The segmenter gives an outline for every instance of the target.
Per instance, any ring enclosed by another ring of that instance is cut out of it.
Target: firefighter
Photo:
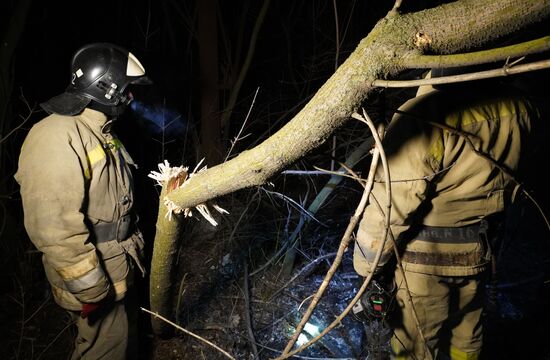
[[[71,64],[71,80],[65,91],[40,105],[50,115],[35,124],[29,132],[22,146],[16,176],[23,203],[25,228],[32,242],[43,255],[43,265],[56,303],[70,313],[77,326],[78,332],[72,359],[124,359],[136,357],[136,332],[137,302],[131,295],[134,270],[137,266],[143,273],[143,238],[136,224],[136,217],[132,210],[134,203],[131,167],[136,165],[112,130],[112,124],[133,99],[128,85],[150,83],[141,64],[133,54],[116,45],[107,43],[93,43],[80,48],[73,56]]]
[[[483,332],[482,319],[484,285],[489,273],[494,242],[499,236],[504,212],[517,192],[520,162],[526,150],[532,124],[540,115],[539,110],[517,89],[493,79],[427,89],[421,86],[417,95],[401,106],[392,119],[383,142],[387,157],[391,179],[392,206],[389,228],[396,241],[404,270],[403,274],[395,265],[393,242],[388,238],[375,274],[385,274],[389,265],[396,287],[396,308],[388,321],[394,332],[391,342],[393,359],[478,359],[481,352]],[[382,166],[378,167],[371,198],[359,226],[354,251],[354,268],[361,276],[368,276],[385,229],[386,194]],[[441,71],[433,69],[432,77],[469,71],[463,69]],[[419,327],[415,321],[408,299],[405,278],[418,317]],[[421,341],[420,329],[427,343]]]

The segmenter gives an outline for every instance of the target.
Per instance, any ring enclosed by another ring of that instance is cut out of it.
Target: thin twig
[[[231,234],[229,235],[228,242],[231,243],[234,237],[236,232],[238,229],[241,222],[244,218],[253,201],[255,200],[258,195],[259,197],[259,193],[257,190],[252,196],[250,200],[247,203],[244,209],[240,211],[241,213],[239,217],[235,223],[232,230]]]
[[[65,331],[75,323],[74,321],[70,321],[56,336],[52,339],[44,349],[38,356],[35,360],[39,360],[60,337]]]
[[[270,191],[262,187],[259,188],[268,194],[275,195],[281,198],[286,201],[294,208],[295,208],[300,211],[301,214],[306,215],[313,220],[324,227],[328,227],[324,223],[320,222],[317,218],[302,205],[288,196],[274,191]]]
[[[339,27],[339,20],[338,13],[337,4],[336,0],[333,0],[334,17],[335,21],[335,41],[336,45],[335,56],[334,70],[336,71],[339,65],[340,40]]]
[[[25,293],[24,289],[21,283],[17,277],[15,277],[16,282],[17,281],[20,292],[21,300],[21,321],[20,330],[17,349],[16,357],[19,358],[20,354],[23,337],[24,333],[25,325]]]
[[[279,259],[283,252],[285,252],[289,245],[290,245],[288,241],[286,243],[282,245],[280,249],[264,264],[257,269],[250,273],[250,276],[253,276],[261,272],[274,262]],[[303,221],[303,217],[301,215],[300,220]]]
[[[181,301],[185,292],[185,288],[184,290],[183,287],[185,284],[185,280],[188,275],[188,273],[185,273],[182,278],[180,282],[180,286],[179,287],[177,300],[176,304],[175,315],[175,319],[179,319],[179,314],[181,305]]]
[[[335,171],[325,170],[319,169],[321,170],[286,170],[280,173],[283,175],[334,175],[341,176],[345,175],[345,173],[340,171]],[[316,168],[318,167],[313,166]]]
[[[298,306],[297,309],[300,310],[305,303],[310,299],[314,297],[315,294],[312,294],[308,296],[301,301]]]
[[[536,200],[532,197],[530,193],[529,193],[524,189],[522,189],[523,193],[530,199],[539,211],[543,218],[549,231],[550,231],[550,223],[542,208],[540,206]]]
[[[317,266],[320,262],[328,258],[335,256],[338,253],[334,252],[332,253],[326,254],[316,259],[309,263],[305,266],[295,275],[282,286],[272,294],[268,300],[269,303],[278,293],[279,293],[287,287],[294,281],[304,273],[308,271],[313,267]]]
[[[315,166],[314,167],[314,168],[321,172],[324,172],[328,174],[340,176],[345,177],[359,181],[360,183],[364,183],[366,181],[360,178],[356,179],[353,175],[349,175],[349,174],[338,171],[338,172],[325,169]],[[341,163],[340,163],[341,165],[343,164]]]
[[[332,357],[328,358],[322,357],[324,358],[316,357],[312,357],[296,355],[292,356],[298,359],[313,360],[358,360],[355,358],[347,358],[349,357],[343,358],[336,358]],[[281,353],[283,352],[280,350],[275,349],[259,343],[257,345],[264,349],[274,352]]]
[[[149,310],[142,307],[140,307],[141,310],[167,323],[177,329],[213,347],[224,355],[230,359],[231,359],[235,360],[236,359],[227,352],[211,342],[188,330],[176,324],[162,316]]]
[[[256,342],[252,325],[252,314],[250,310],[250,297],[249,292],[248,269],[248,264],[246,259],[244,263],[243,288],[244,302],[245,314],[246,326],[247,324],[248,337],[254,356],[254,360],[259,359],[259,355],[257,345],[256,347]]]
[[[241,135],[251,113],[253,107],[255,103],[256,99],[258,93],[260,88],[258,87],[254,95],[253,99],[246,116],[244,121],[239,131],[235,137],[233,141],[231,141],[231,146],[224,160],[224,162],[226,162],[230,155],[235,145],[238,141],[243,139],[247,137],[246,136],[241,138]]]
[[[339,21],[337,4],[336,0],[333,0],[333,4],[335,24],[335,44],[336,42],[334,70],[336,71],[339,65],[340,40],[339,27]],[[332,139],[331,160],[331,170],[334,171],[335,167],[336,148],[337,140],[336,135],[333,135]]]
[[[28,114],[24,117],[20,115],[20,116],[23,120],[19,125],[14,128],[8,133],[3,137],[0,140],[0,144],[6,140],[14,133],[20,129],[31,117],[31,116],[38,111],[35,110],[36,106],[31,107],[28,102],[23,95],[22,90],[21,91],[21,95],[20,97],[26,106],[28,111]]]
[[[28,323],[35,315],[39,313],[42,308],[50,301],[50,297],[48,294],[45,299],[31,315],[26,319],[25,318],[24,324]]]

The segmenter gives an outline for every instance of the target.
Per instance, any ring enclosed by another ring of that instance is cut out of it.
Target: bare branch
[[[174,323],[160,315],[142,307],[140,307],[141,310],[155,317],[160,319],[165,322],[177,329],[203,342],[219,351],[228,358],[231,359],[235,360],[236,359],[227,352],[211,342],[188,330]]]
[[[239,140],[243,139],[249,135],[247,135],[241,139],[241,136],[242,132],[246,124],[251,112],[256,100],[257,95],[259,91],[259,87],[258,87],[254,95],[253,99],[246,116],[244,121],[239,131],[232,142],[231,141],[231,146],[224,160],[224,162],[226,162],[230,155],[235,145]]]
[[[398,88],[424,86],[422,85],[433,85],[454,83],[478,80],[506,76],[533,71],[550,68],[550,60],[540,60],[532,63],[512,66],[513,65],[504,65],[503,67],[496,69],[464,74],[425,79],[411,80],[376,80],[371,84],[377,87]]]
[[[23,117],[21,114],[20,116],[23,120],[22,122],[10,131],[10,132],[0,139],[0,144],[6,140],[14,133],[20,129],[31,117],[36,111],[37,113],[36,106],[36,105],[32,106],[32,108],[24,96],[22,91],[21,89],[21,94],[20,98],[24,103],[27,108],[28,112],[26,116]]]
[[[303,267],[302,269],[283,285],[270,296],[269,301],[270,301],[278,294],[287,287],[298,278],[305,273],[316,266],[321,262],[331,257],[337,256],[335,252],[327,254],[326,254],[317,258],[308,264]]]
[[[248,276],[249,278],[248,271],[248,263],[246,260],[244,263],[243,285],[244,303],[245,313],[245,317],[249,339],[249,342],[251,345],[255,360],[259,359],[259,355],[257,346],[252,325],[252,319],[250,309],[250,294]]]
[[[473,52],[465,53],[459,53],[448,55],[420,55],[410,56],[404,59],[404,65],[408,68],[440,68],[462,66],[481,64],[505,60],[509,58],[517,58],[528,55],[540,53],[550,50],[550,36],[546,36],[541,38],[503,47],[495,48]]]

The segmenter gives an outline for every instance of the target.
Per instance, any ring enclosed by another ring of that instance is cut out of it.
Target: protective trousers
[[[75,342],[75,348],[72,354],[71,360],[116,360],[137,359],[138,350],[137,331],[137,311],[135,290],[129,289],[125,298],[107,305],[84,319],[80,317],[80,313],[76,312],[70,312],[77,326],[78,332]]]
[[[391,340],[393,359],[428,359],[427,350],[431,353],[431,359],[478,360],[482,345],[482,323],[481,318],[483,303],[483,291],[485,275],[481,274],[470,276],[441,276],[404,271],[408,286],[426,344],[422,342],[409,302],[402,272],[397,269],[395,273],[397,288],[396,298],[397,308],[390,321],[394,331],[394,335]]]

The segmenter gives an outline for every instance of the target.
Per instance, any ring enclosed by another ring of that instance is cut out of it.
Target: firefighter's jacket
[[[394,254],[391,235],[396,239],[404,268],[409,271],[445,276],[463,276],[476,274],[485,270],[490,262],[490,245],[481,230],[483,221],[503,212],[511,197],[517,183],[511,178],[517,174],[521,156],[526,152],[526,141],[531,129],[531,120],[538,116],[538,111],[518,93],[501,88],[484,91],[457,92],[436,90],[414,98],[405,103],[393,117],[383,142],[389,166],[391,186],[390,230],[377,271]],[[378,167],[370,201],[358,228],[354,254],[354,267],[359,274],[366,276],[371,272],[371,265],[381,244],[386,225],[384,213],[389,210],[381,162]]]
[[[110,125],[107,118],[103,113],[86,108],[81,114],[72,117],[52,114],[33,126],[23,144],[19,160],[19,167],[15,177],[19,184],[23,203],[25,228],[32,242],[43,254],[43,263],[56,303],[69,310],[80,310],[83,303],[95,303],[112,294],[118,299],[123,298],[131,280],[129,274],[132,265],[128,259],[129,254],[138,261],[143,249],[143,243],[139,231],[125,239],[98,242],[93,235],[93,227],[99,224],[116,222],[122,217],[131,213],[133,203],[132,176],[129,166],[134,163],[116,136],[110,132]]]

